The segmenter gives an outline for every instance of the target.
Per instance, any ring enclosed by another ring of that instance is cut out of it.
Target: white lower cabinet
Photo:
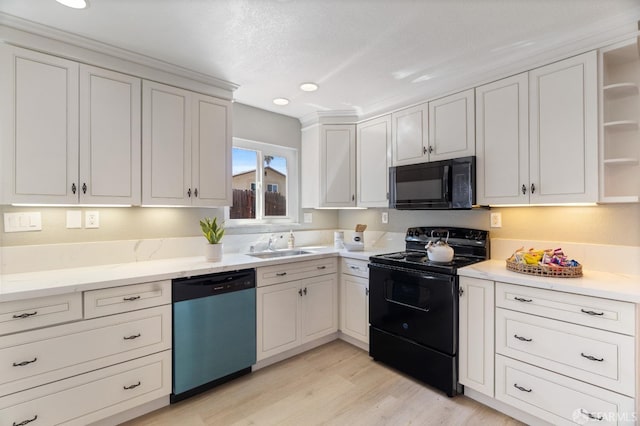
[[[496,354],[496,399],[556,425],[570,425],[591,423],[613,425],[628,423],[632,425],[635,410],[634,399],[617,393],[503,356]]]
[[[338,295],[336,267],[336,258],[331,258],[319,263],[315,261],[301,262],[273,267],[258,268],[257,307],[257,361],[262,360],[338,331]],[[291,280],[275,284],[266,284],[274,281],[269,278],[274,267],[282,272],[273,272],[285,281],[289,275]],[[306,274],[294,273],[306,269]]]
[[[32,420],[34,425],[56,425],[61,424],[82,426],[167,395],[171,392],[171,351],[166,351],[112,366],[0,398],[0,426],[15,426]]]
[[[38,425],[85,425],[114,415],[169,395],[171,391],[171,353],[172,341],[170,281],[159,281],[105,289],[0,304],[0,309],[9,319],[10,328],[5,327],[3,332],[14,331],[0,337],[0,426],[33,424]],[[49,317],[48,325],[42,320],[29,326],[29,320]]]
[[[494,282],[474,278],[460,277],[459,326],[459,383],[491,397],[494,397]]]
[[[460,382],[467,388],[491,397],[488,402],[495,401],[495,408],[504,409],[505,404],[520,411],[524,415],[530,415],[555,425],[584,424],[592,422],[599,424],[635,424],[637,387],[636,337],[637,321],[636,306],[631,303],[462,276],[460,280]]]
[[[341,283],[340,305],[341,309],[340,322],[340,329],[342,333],[358,340],[368,345],[369,341],[369,294],[368,261],[349,259],[343,259],[341,266],[341,275],[340,279]]]

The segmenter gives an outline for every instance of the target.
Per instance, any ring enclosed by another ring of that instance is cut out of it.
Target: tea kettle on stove
[[[444,263],[451,262],[454,256],[454,249],[448,245],[449,232],[447,231],[446,237],[444,241],[442,240],[442,236],[439,236],[437,240],[434,241],[433,239],[429,241],[425,248],[427,252],[428,259],[433,262],[439,262]],[[431,237],[434,238],[432,230]]]

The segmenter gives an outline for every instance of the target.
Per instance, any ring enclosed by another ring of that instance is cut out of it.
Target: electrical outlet
[[[99,228],[99,212],[97,211],[86,211],[85,214],[85,228]]]
[[[491,228],[501,228],[502,226],[502,217],[500,212],[492,212],[490,215],[490,224]]]
[[[388,222],[388,212],[382,212],[381,215],[381,221],[383,224],[387,224]]]
[[[66,228],[71,229],[77,229],[82,228],[82,212],[78,210],[70,210],[66,212]]]

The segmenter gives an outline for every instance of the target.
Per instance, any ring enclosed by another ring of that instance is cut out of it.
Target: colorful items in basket
[[[551,268],[574,267],[580,266],[580,263],[565,256],[561,248],[542,250],[535,250],[531,247],[528,251],[524,251],[524,247],[521,247],[512,254],[508,261],[520,264],[546,266]]]

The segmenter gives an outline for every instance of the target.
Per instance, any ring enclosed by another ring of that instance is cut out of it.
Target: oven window
[[[391,279],[387,279],[385,282],[385,296],[386,300],[392,302],[426,311],[429,311],[429,302],[431,295],[430,289],[414,282],[403,282],[395,281]]]

